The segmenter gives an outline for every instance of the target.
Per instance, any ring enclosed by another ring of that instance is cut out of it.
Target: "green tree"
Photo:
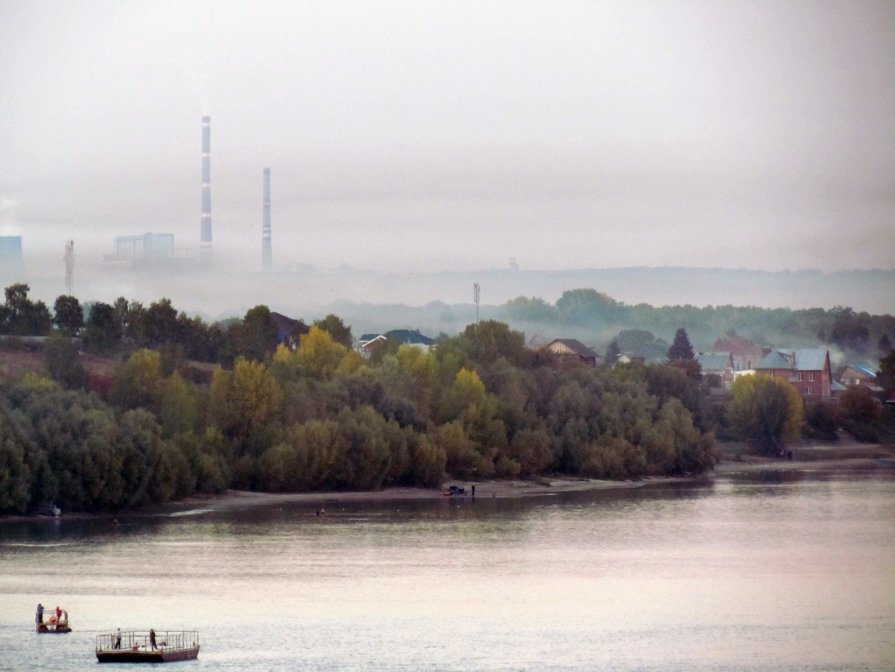
[[[18,514],[25,513],[29,504],[29,495],[31,483],[31,473],[25,459],[26,441],[8,419],[5,409],[0,405],[0,514]]]
[[[829,335],[830,341],[842,348],[862,355],[866,352],[870,333],[869,327],[870,317],[867,313],[855,313],[852,308],[838,306],[831,311],[834,319]]]
[[[78,348],[70,339],[54,333],[45,343],[43,351],[43,359],[49,375],[62,386],[68,389],[80,389],[86,385],[88,376],[86,370],[80,362]]]
[[[340,344],[349,349],[353,347],[353,338],[351,328],[343,323],[342,319],[333,314],[328,314],[324,319],[313,322],[313,326],[318,328],[328,333],[334,342]]]
[[[122,334],[115,310],[110,304],[98,302],[91,307],[84,332],[83,341],[86,349],[96,352],[108,352],[117,346],[120,342]]]
[[[264,305],[257,305],[246,312],[242,322],[232,326],[225,334],[234,358],[241,357],[261,362],[265,361],[277,348],[277,339],[278,335],[277,326],[272,317],[269,308]]]
[[[507,302],[503,307],[503,313],[506,319],[523,322],[549,323],[555,320],[557,311],[555,307],[547,303],[544,299],[537,297],[533,297],[529,298],[520,296]]]
[[[147,311],[141,303],[136,301],[129,301],[124,297],[118,297],[112,307],[114,315],[115,329],[121,339],[130,345],[147,345],[146,331]]]
[[[68,295],[61,295],[55,300],[54,307],[54,315],[53,322],[62,334],[69,336],[74,336],[78,334],[80,330],[84,325],[84,316],[83,309],[79,301],[76,297]]]
[[[797,390],[788,382],[779,378],[761,375],[739,376],[731,386],[732,399],[729,405],[728,412],[731,423],[738,432],[741,438],[757,448],[763,453],[773,455],[782,455],[788,442],[799,439],[803,416],[803,402]]]
[[[501,358],[505,358],[517,364],[523,363],[528,353],[525,348],[524,334],[520,332],[511,330],[507,324],[493,320],[486,320],[478,323],[468,325],[463,332],[463,337],[468,343],[468,353],[473,362],[489,365]]]
[[[678,328],[675,334],[673,342],[668,351],[668,357],[669,361],[674,362],[682,360],[693,360],[695,356],[693,348],[691,344],[687,333],[684,328]]]
[[[840,424],[840,415],[837,405],[825,402],[816,402],[806,406],[805,413],[805,426],[802,433],[807,437],[835,443],[838,439],[837,434]]]
[[[28,298],[29,285],[22,283],[17,283],[5,288],[6,303],[0,310],[0,333],[22,336],[44,336],[50,332],[52,321],[48,308],[42,301],[35,302]]]
[[[880,402],[865,386],[856,386],[848,389],[841,394],[839,402],[839,410],[843,428],[860,441],[871,442],[876,442],[880,441],[881,424],[883,416]]]
[[[560,321],[566,324],[592,324],[599,320],[607,321],[613,319],[617,313],[618,303],[607,295],[592,289],[577,289],[565,291],[556,303],[557,313]]]
[[[877,373],[878,382],[889,399],[895,390],[895,348],[880,360],[879,369]]]
[[[158,418],[165,436],[170,436],[198,429],[199,413],[199,403],[198,396],[193,387],[176,371],[161,382],[161,390]]]
[[[159,301],[152,303],[146,311],[144,319],[144,336],[148,345],[154,348],[166,343],[179,341],[178,329],[179,325],[177,312],[169,299],[164,298]]]

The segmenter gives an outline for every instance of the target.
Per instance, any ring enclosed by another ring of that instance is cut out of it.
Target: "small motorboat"
[[[151,631],[120,631],[96,636],[96,654],[98,662],[133,663],[147,663],[170,662],[196,659],[200,650],[198,631]]]
[[[455,485],[450,485],[448,489],[442,492],[443,496],[466,496],[466,488]]]
[[[45,610],[39,605],[36,617],[36,632],[42,634],[63,634],[71,632],[70,624],[67,610],[61,608],[57,606],[55,610]]]

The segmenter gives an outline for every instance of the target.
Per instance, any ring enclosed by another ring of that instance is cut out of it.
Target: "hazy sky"
[[[261,168],[272,168],[274,263],[407,270],[505,267],[513,257],[526,269],[656,265],[845,269],[895,266],[895,3],[888,1],[550,1],[170,2],[0,0],[0,233],[23,234],[26,258],[47,249],[57,261],[68,237],[82,254],[111,252],[113,235],[174,232],[179,247],[199,247],[201,115],[212,117],[212,198],[216,257],[239,250],[248,269],[260,267]]]

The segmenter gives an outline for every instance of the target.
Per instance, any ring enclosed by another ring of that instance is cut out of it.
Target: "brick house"
[[[874,392],[881,392],[882,388],[878,385],[876,369],[869,364],[863,363],[853,363],[845,366],[841,371],[838,378],[840,383],[846,387],[866,387]]]
[[[814,401],[829,400],[831,396],[832,377],[829,350],[821,348],[810,348],[806,349],[774,349],[753,367],[758,374],[782,378],[795,386],[805,401]]]
[[[769,348],[757,345],[747,338],[737,335],[725,338],[718,338],[712,346],[710,351],[714,353],[730,353],[734,371],[746,371],[751,370],[770,352]]]

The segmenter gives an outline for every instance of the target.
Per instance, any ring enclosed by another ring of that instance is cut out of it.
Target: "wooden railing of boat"
[[[199,651],[199,635],[197,631],[155,631],[155,648],[152,647],[150,631],[120,631],[120,639],[118,633],[96,635],[96,654],[99,662],[160,662],[195,659]]]

